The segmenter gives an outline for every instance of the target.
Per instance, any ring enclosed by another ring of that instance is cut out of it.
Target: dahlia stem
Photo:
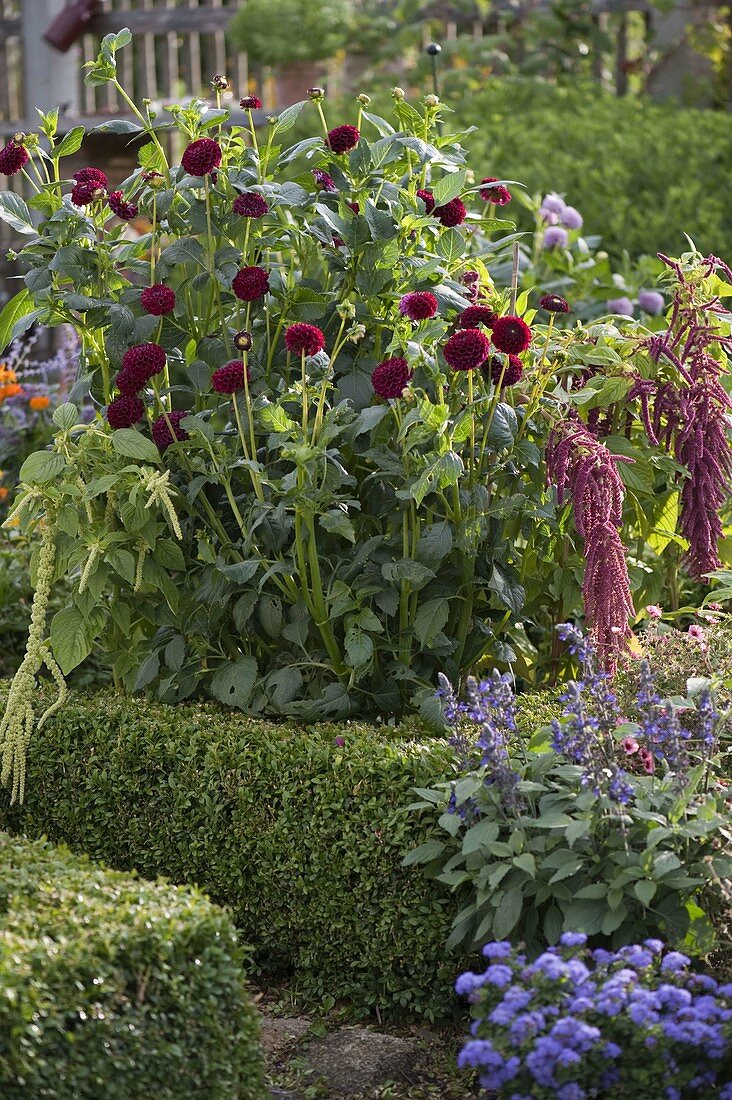
[[[514,242],[512,250],[512,269],[511,286],[510,307],[509,311],[511,315],[515,315],[518,285],[519,267],[519,247],[518,242]]]
[[[312,442],[314,445],[318,433],[322,424],[326,394],[329,386],[333,372],[333,365],[343,345],[340,342],[346,322],[346,318],[342,317],[340,328],[335,340],[332,355],[322,383],[312,434]]]
[[[309,405],[307,383],[306,360],[304,349],[301,353],[301,374],[302,396],[302,428],[305,442],[307,440],[308,418],[308,409]]]
[[[328,135],[329,134],[328,127],[322,106],[321,99],[316,99],[316,108],[318,112],[325,136],[325,141],[326,147],[330,150]]]
[[[142,124],[145,130],[155,145],[161,157],[167,184],[169,186],[171,182],[170,175],[170,170],[165,152],[158,138],[150,119],[144,116],[119,82],[115,78],[112,83],[116,90],[128,105],[133,113]]]
[[[475,429],[475,418],[473,408],[474,401],[473,370],[468,371],[468,404],[470,412],[470,442],[469,465],[469,483],[472,485],[474,481],[475,467],[475,446],[476,442]]]
[[[249,107],[246,112],[249,120],[249,132],[252,142],[252,147],[256,155],[258,172],[260,176],[260,183],[263,182],[261,178],[261,164],[255,126],[253,120],[252,111]]]

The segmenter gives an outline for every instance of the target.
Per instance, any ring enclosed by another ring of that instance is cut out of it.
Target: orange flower
[[[39,395],[30,397],[28,404],[31,409],[38,411],[48,408],[50,401],[50,397],[43,395]]]
[[[13,383],[17,381],[17,376],[15,372],[0,365],[0,384]]]
[[[15,396],[22,393],[22,386],[18,384],[7,384],[9,385],[0,386],[0,399],[3,399]]]
[[[10,490],[6,487],[0,486],[0,502],[5,501],[9,495]]]

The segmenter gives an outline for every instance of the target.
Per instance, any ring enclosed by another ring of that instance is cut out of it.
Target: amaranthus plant
[[[542,459],[548,431],[566,416],[567,388],[637,346],[613,328],[555,328],[556,303],[543,302],[538,316],[525,291],[496,290],[485,262],[511,255],[516,236],[493,200],[507,182],[488,178],[471,187],[459,135],[439,135],[447,111],[433,95],[414,107],[394,88],[394,124],[368,111],[368,96],[359,96],[351,121],[329,119],[321,89],[270,120],[263,134],[251,123],[257,97],[245,96],[237,119],[220,106],[220,79],[213,82],[217,102],[166,107],[166,120],[136,107],[117,80],[116,53],[130,34],[107,36],[86,80],[114,84],[136,119],[104,122],[103,129],[139,138],[139,168],[117,184],[91,164],[64,181],[60,166],[84,139],[79,126],[57,142],[57,114],[43,115],[40,135],[16,135],[0,153],[0,173],[23,172],[37,192],[30,202],[0,194],[0,213],[32,238],[22,252],[26,287],[0,315],[0,344],[31,321],[72,324],[80,338],[80,371],[67,404],[56,410],[54,448],[28,456],[12,520],[53,533],[52,575],[74,578],[71,603],[54,617],[42,643],[65,674],[97,647],[105,651],[117,685],[133,690],[153,686],[160,698],[175,702],[200,692],[249,711],[317,718],[361,713],[394,716],[423,702],[431,712],[438,669],[457,681],[486,655],[502,664],[514,660],[513,639],[531,649],[546,629],[544,582],[553,575],[567,522],[545,482]],[[19,745],[33,681],[26,675],[4,721],[6,745]],[[321,132],[286,149],[281,140],[305,110]],[[180,164],[170,163],[164,138],[172,128],[185,144]],[[77,407],[89,395],[99,414],[84,424]],[[129,241],[128,221],[148,231]],[[529,583],[542,591],[526,606]]]

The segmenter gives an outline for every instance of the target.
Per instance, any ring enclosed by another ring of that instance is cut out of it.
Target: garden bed
[[[413,787],[425,787],[448,776],[454,764],[447,745],[416,725],[393,728],[351,724],[310,727],[256,721],[211,705],[169,706],[103,692],[75,695],[30,747],[27,801],[10,809],[3,795],[0,817],[9,828],[62,841],[116,867],[197,884],[229,908],[246,942],[252,945],[259,972],[291,977],[300,994],[326,1005],[348,1000],[358,1012],[407,1010],[430,1017],[448,1015],[455,1004],[451,985],[465,958],[443,953],[454,913],[450,897],[425,880],[419,869],[401,867],[405,853],[424,839],[421,825],[403,813]]]
[[[0,1093],[5,1100],[46,1097],[50,1100],[123,1100],[148,1094],[162,1100],[184,1100],[204,1094],[212,1100],[254,1100],[264,1095],[261,1052],[258,1045],[258,1021],[242,980],[243,955],[229,918],[195,891],[142,882],[132,876],[105,871],[63,849],[0,834],[0,980]]]

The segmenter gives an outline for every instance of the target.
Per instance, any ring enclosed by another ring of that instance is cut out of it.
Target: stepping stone
[[[261,1017],[261,1044],[266,1057],[271,1057],[282,1053],[298,1043],[311,1027],[311,1021],[304,1018],[281,1018]],[[283,1098],[290,1094],[282,1093]]]
[[[307,1054],[308,1065],[327,1086],[345,1096],[359,1096],[366,1090],[391,1080],[398,1080],[413,1071],[418,1053],[418,1045],[401,1038],[364,1029],[343,1029],[310,1043]]]

